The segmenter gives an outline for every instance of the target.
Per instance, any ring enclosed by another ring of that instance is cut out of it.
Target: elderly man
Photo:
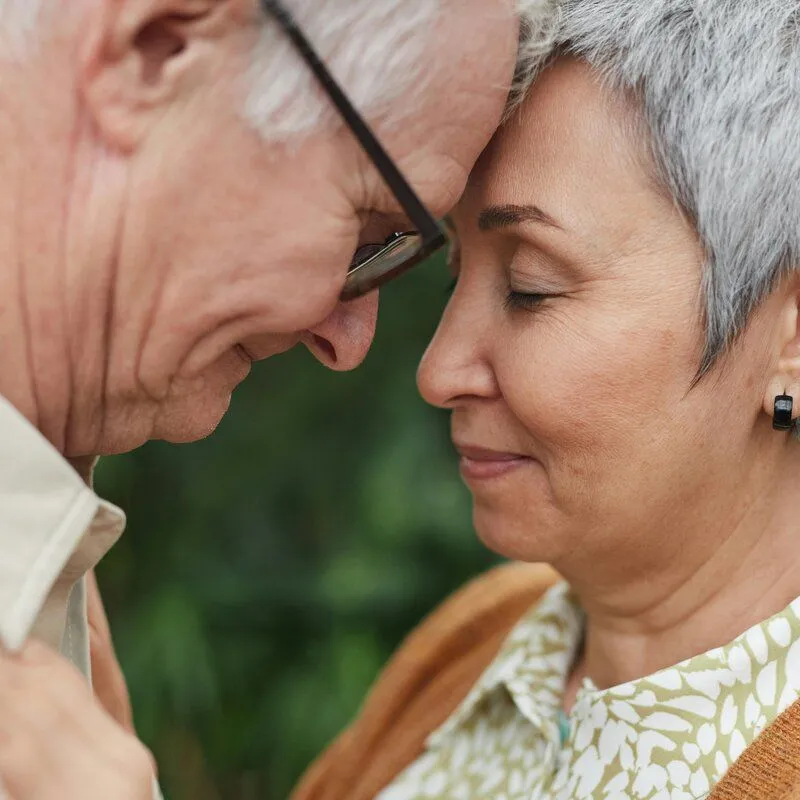
[[[141,798],[150,794],[150,765],[144,749],[106,714],[79,674],[89,675],[84,577],[123,532],[123,514],[97,498],[88,485],[95,456],[129,451],[152,438],[184,443],[210,434],[228,408],[231,393],[255,362],[303,343],[327,367],[342,370],[358,366],[371,343],[377,310],[376,288],[444,244],[436,220],[459,198],[470,169],[500,119],[513,75],[521,28],[524,54],[537,50],[545,0],[282,0],[142,0],[0,0],[0,176],[0,342],[0,651],[0,777],[10,798]],[[352,106],[367,116],[382,148]]]

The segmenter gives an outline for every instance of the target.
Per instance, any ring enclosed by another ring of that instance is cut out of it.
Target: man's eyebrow
[[[533,205],[521,205],[507,204],[487,207],[480,215],[478,221],[479,229],[483,231],[489,231],[528,222],[540,223],[563,231],[563,227],[559,224],[549,215],[537,206]]]

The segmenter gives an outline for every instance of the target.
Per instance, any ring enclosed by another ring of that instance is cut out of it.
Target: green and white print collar
[[[380,800],[474,800],[487,797],[509,800],[574,800],[581,797],[602,800],[697,800],[703,798],[756,736],[798,697],[800,686],[800,599],[778,614],[745,632],[734,641],[649,676],[604,691],[585,680],[569,717],[570,733],[564,744],[559,729],[559,714],[566,680],[583,635],[584,615],[566,583],[553,588],[515,628],[499,654],[451,718],[429,737],[425,754],[380,796]]]

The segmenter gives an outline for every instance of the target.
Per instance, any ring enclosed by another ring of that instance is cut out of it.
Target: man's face
[[[207,435],[225,414],[233,389],[247,375],[251,363],[304,343],[325,366],[347,370],[360,364],[372,340],[377,312],[377,294],[344,305],[338,301],[352,257],[360,245],[383,241],[391,232],[409,229],[410,223],[348,130],[315,134],[284,147],[268,142],[245,121],[243,113],[257,27],[221,13],[222,2],[209,3],[209,27],[181,30],[182,49],[174,53],[133,43],[157,90],[162,82],[171,94],[155,114],[130,113],[134,145],[122,156],[100,158],[99,179],[108,171],[112,200],[101,213],[114,216],[116,226],[115,281],[108,403],[136,427],[135,437],[188,441]],[[509,3],[498,0],[487,13],[483,0],[464,0],[442,16],[447,36],[438,38],[432,81],[402,125],[389,130],[374,124],[385,146],[434,216],[446,214],[459,198],[471,168],[499,121],[513,67],[518,29]],[[94,102],[99,119],[124,129],[125,115],[110,116],[102,92]],[[104,449],[128,449],[127,434]]]

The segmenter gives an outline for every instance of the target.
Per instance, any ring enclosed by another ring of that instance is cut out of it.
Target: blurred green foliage
[[[138,731],[160,761],[161,781],[169,800],[284,800],[307,765],[351,719],[382,665],[410,629],[451,591],[494,561],[472,532],[469,497],[459,479],[445,413],[425,407],[415,388],[415,369],[446,301],[447,270],[434,262],[399,281],[384,293],[376,343],[364,366],[350,375],[327,372],[302,350],[260,364],[236,394],[228,417],[210,440],[181,448],[156,442],[131,455],[103,461],[97,475],[97,491],[128,510],[128,533],[97,570],[118,649],[131,689]]]

